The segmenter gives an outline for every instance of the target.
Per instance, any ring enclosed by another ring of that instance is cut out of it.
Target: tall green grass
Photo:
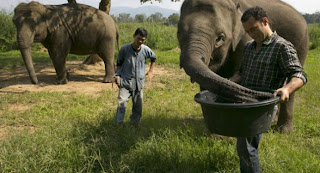
[[[164,50],[170,50],[179,47],[176,33],[177,31],[176,27],[174,26],[168,26],[161,23],[119,23],[118,26],[120,33],[121,44],[130,43],[133,41],[133,35],[136,29],[140,27],[145,28],[148,32],[148,36],[147,40],[145,44],[149,46],[149,47],[153,49]]]
[[[167,70],[167,75],[161,76],[154,81],[157,85],[145,89],[142,122],[137,128],[126,123],[122,126],[115,126],[114,121],[118,90],[112,90],[101,92],[97,97],[67,92],[44,92],[0,93],[0,130],[6,128],[9,134],[0,140],[0,172],[158,172],[181,172],[185,173],[204,172],[239,172],[239,162],[235,148],[235,139],[231,138],[223,140],[211,138],[204,124],[200,106],[193,101],[193,97],[199,90],[198,84],[191,84],[189,78],[179,67],[177,61],[179,53],[165,52],[159,51],[159,66]],[[320,92],[319,73],[320,63],[318,59],[320,49],[318,48],[309,52],[305,67],[308,78],[308,84],[296,93],[296,101],[294,122],[295,130],[292,134],[267,133],[263,135],[259,151],[262,172],[269,173],[288,172],[293,173],[310,172],[315,173],[320,172],[320,121],[319,116]],[[129,102],[125,120],[128,121],[132,104]],[[22,105],[28,109],[22,111],[11,107]],[[35,54],[35,59],[41,59],[42,54]],[[16,130],[22,127],[25,130]]]

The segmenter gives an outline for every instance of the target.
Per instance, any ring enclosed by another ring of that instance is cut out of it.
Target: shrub
[[[18,48],[17,47],[16,36],[16,31],[13,21],[12,23],[12,18],[13,14],[12,13],[8,13],[4,10],[0,10],[0,52],[5,51],[7,51]]]
[[[310,49],[314,49],[318,47],[320,44],[320,23],[316,24],[310,24],[309,27],[309,31],[310,45]]]

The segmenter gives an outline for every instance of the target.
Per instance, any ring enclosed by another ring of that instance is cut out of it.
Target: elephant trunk
[[[29,27],[25,26],[21,27],[23,28],[18,28],[17,31],[18,31],[17,38],[19,48],[23,59],[27,69],[32,84],[37,84],[38,82],[38,81],[34,68],[32,60],[31,49],[34,38],[35,33],[30,30]]]
[[[249,89],[228,80],[218,75],[212,71],[208,68],[206,60],[210,61],[211,56],[208,52],[208,47],[205,46],[209,44],[204,44],[194,43],[193,41],[189,41],[182,49],[180,60],[180,64],[188,75],[203,88],[208,90],[214,93],[227,100],[234,102],[255,102],[261,100],[267,99],[272,97],[272,94],[264,92],[260,92]]]
[[[38,82],[38,81],[33,65],[31,53],[31,47],[27,48],[21,48],[20,51],[25,63],[27,70],[29,74],[30,79],[32,84],[37,84]]]

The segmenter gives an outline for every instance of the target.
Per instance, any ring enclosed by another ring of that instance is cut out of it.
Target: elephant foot
[[[277,124],[275,128],[275,132],[276,131],[280,133],[283,133],[288,134],[292,132],[293,131],[293,127],[292,123],[288,123],[288,124],[281,125]]]
[[[68,82],[69,81],[65,78],[65,79],[59,80],[55,83],[58,85],[67,84]]]
[[[103,83],[114,83],[115,81],[115,80],[112,76],[111,78],[109,77],[107,78],[106,76],[103,81]]]

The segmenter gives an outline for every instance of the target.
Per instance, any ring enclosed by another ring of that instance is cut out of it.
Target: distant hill
[[[125,7],[111,7],[111,9],[110,14],[113,15],[117,16],[121,13],[125,13],[130,14],[131,17],[135,17],[135,15],[140,14],[144,14],[148,17],[152,14],[158,12],[164,15],[163,16],[163,17],[167,17],[174,13],[178,13],[179,14],[181,12],[173,10],[159,7],[157,6],[144,6],[142,7],[135,8]]]

